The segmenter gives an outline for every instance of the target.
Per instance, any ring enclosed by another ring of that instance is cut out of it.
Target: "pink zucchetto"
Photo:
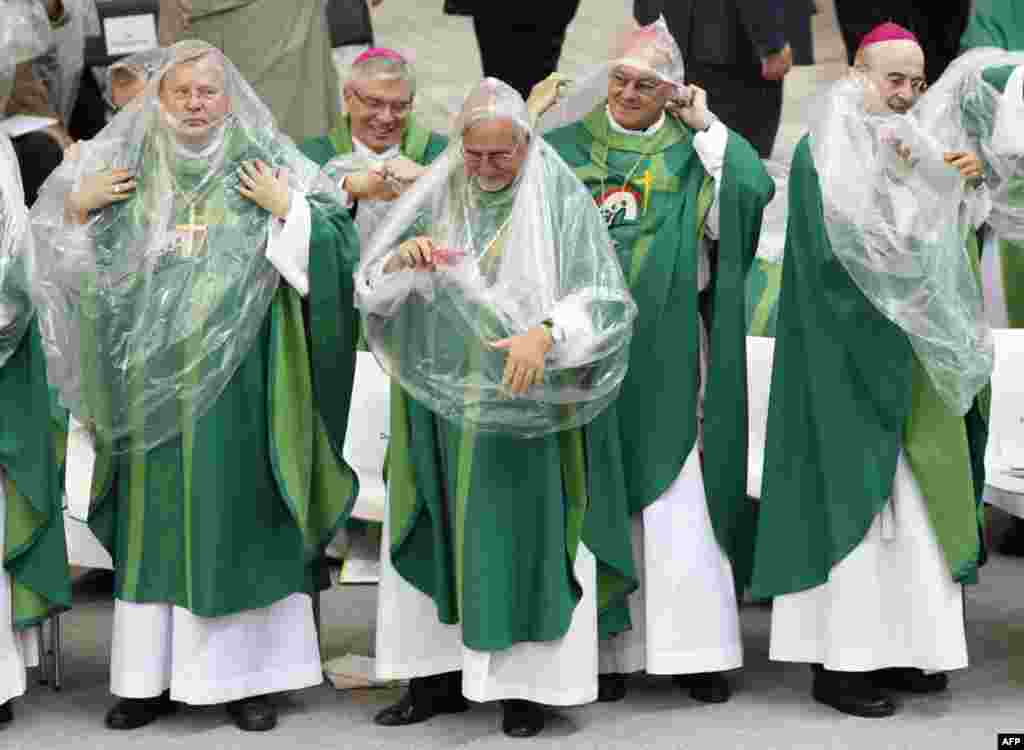
[[[920,46],[919,40],[912,32],[900,25],[892,22],[886,22],[876,27],[865,36],[863,38],[858,48],[858,53],[871,46],[882,43],[894,41],[911,41]]]

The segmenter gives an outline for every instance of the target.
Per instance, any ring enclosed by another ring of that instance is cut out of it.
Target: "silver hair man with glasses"
[[[610,443],[588,444],[584,427],[613,400],[625,371],[635,309],[598,210],[588,193],[548,144],[534,134],[524,102],[514,88],[487,78],[470,93],[453,128],[451,145],[398,203],[366,251],[355,282],[369,345],[392,379],[388,485],[377,630],[376,662],[379,678],[411,678],[408,694],[375,717],[379,725],[414,724],[439,714],[466,711],[469,701],[502,701],[504,733],[521,738],[540,733],[546,719],[540,704],[566,706],[593,701],[597,695],[597,622],[607,602],[620,602],[634,585],[625,508],[608,505],[620,498],[595,491],[618,482]]]
[[[416,84],[413,68],[406,58],[397,51],[385,48],[372,48],[360,55],[354,62],[343,88],[345,113],[339,124],[326,135],[308,140],[302,146],[304,153],[314,161],[324,166],[327,174],[339,184],[365,244],[395,198],[422,174],[423,166],[433,161],[444,149],[447,139],[418,125],[413,113]]]
[[[736,593],[748,581],[752,554],[753,506],[746,497],[747,433],[744,287],[759,235],[763,209],[774,193],[773,183],[749,143],[720,123],[708,109],[705,91],[684,85],[682,53],[663,21],[627,32],[612,59],[557,97],[558,81],[551,81],[531,96],[535,110],[548,109],[539,126],[553,146],[586,185],[603,214],[640,313],[628,371],[618,401],[587,427],[588,442],[615,444],[622,484],[603,487],[603,492],[620,494],[632,520],[632,548],[641,585],[622,609],[603,612],[600,658],[600,701],[614,701],[625,697],[627,675],[637,672],[670,675],[699,702],[723,702],[731,696],[725,672],[741,666],[743,657]]]

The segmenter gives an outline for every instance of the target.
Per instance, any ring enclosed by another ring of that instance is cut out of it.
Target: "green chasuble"
[[[891,497],[899,452],[902,447],[925,498],[928,512],[953,580],[973,583],[983,556],[979,512],[986,435],[987,393],[979,397],[966,417],[957,417],[944,405],[915,356],[907,335],[872,305],[833,254],[826,230],[820,184],[806,136],[796,150],[790,175],[789,214],[770,401],[763,491],[752,588],[755,596],[767,598],[812,588],[826,582],[832,568],[862,541],[873,520]]]
[[[322,166],[335,157],[352,153],[354,149],[351,132],[350,117],[346,114],[334,128],[325,136],[310,138],[301,144],[301,149],[307,157]],[[413,161],[425,165],[430,164],[443,151],[447,144],[447,140],[444,136],[427,130],[419,126],[414,117],[410,115],[401,144],[401,153]]]
[[[999,255],[1001,280],[1003,285],[1008,323],[1010,328],[1024,328],[1024,242],[1006,239],[996,236]],[[965,119],[976,138],[990,140],[1001,101],[993,102],[991,98],[983,95],[974,98],[965,105]],[[994,88],[1000,95],[1004,94],[1010,77],[1018,66],[1012,65],[991,66],[984,70],[982,76],[983,81]],[[1024,206],[1024,176],[1016,175],[1010,178],[1008,198],[1017,206]]]
[[[13,581],[14,628],[28,628],[71,606],[71,590],[62,509],[62,480],[66,424],[53,413],[47,382],[45,360],[34,319],[15,351],[0,369],[0,476],[6,498],[5,538],[0,541],[4,568]]]
[[[310,296],[304,301],[282,279],[254,344],[216,401],[197,421],[185,416],[189,406],[181,395],[180,434],[148,450],[131,450],[133,445],[98,445],[89,525],[114,558],[117,597],[131,602],[171,602],[203,617],[216,617],[267,606],[295,592],[308,592],[328,585],[322,550],[347,518],[358,491],[355,475],[341,459],[354,369],[358,322],[352,306],[352,265],[344,259],[358,256],[356,233],[347,214],[314,195],[309,196],[312,219],[309,259]],[[240,219],[221,199],[230,186],[221,183],[176,220],[207,225],[212,248]],[[92,408],[101,408],[105,397],[102,362],[91,362],[83,354],[83,375]],[[123,321],[86,293],[81,304],[97,306],[87,318],[97,326],[122,326]],[[234,174],[238,161],[259,157],[273,161],[242,143],[231,146],[225,174]],[[143,171],[136,196],[120,205],[127,214],[136,200],[145,200],[148,176]],[[127,222],[112,222],[115,231],[129,232]],[[243,220],[266,221],[267,213],[253,207],[260,216]],[[189,339],[181,344],[183,358],[188,356]],[[188,171],[177,175],[187,185]]]
[[[629,369],[617,402],[586,428],[588,444],[606,444],[621,457],[621,484],[602,484],[600,492],[625,492],[630,514],[635,514],[660,497],[677,477],[696,442],[699,377],[700,318],[698,314],[698,256],[707,214],[714,197],[714,185],[694,148],[692,131],[672,116],[653,137],[633,136],[612,131],[603,103],[582,121],[549,133],[547,138],[590,190],[601,207],[639,311],[631,348]],[[757,245],[763,210],[774,194],[774,185],[753,149],[741,137],[729,133],[720,196],[720,236],[713,262],[710,361],[704,413],[703,469],[710,517],[719,543],[731,559],[738,586],[748,581],[753,547],[753,506],[746,497],[747,449],[746,280]]]
[[[961,49],[965,50],[978,47],[997,47],[1012,51],[1024,49],[1024,6],[1017,0],[975,0],[974,9],[967,28],[961,38]]]
[[[437,416],[392,383],[391,430],[387,472],[392,563],[402,577],[434,600],[441,622],[461,625],[463,644],[477,651],[498,651],[521,642],[552,641],[565,636],[582,592],[572,569],[579,543],[584,543],[597,559],[599,621],[604,634],[623,627],[619,615],[608,625],[605,614],[622,609],[636,582],[631,552],[627,509],[622,494],[603,490],[621,483],[621,463],[616,442],[590,440],[582,429],[572,429],[540,438],[526,439],[481,432],[469,423],[457,424]],[[495,237],[509,215],[514,194],[506,190],[496,194],[480,193],[481,237]],[[492,357],[475,343],[475,336],[454,330],[437,333],[465,344],[467,358]],[[503,252],[503,240],[490,244],[491,258]]]

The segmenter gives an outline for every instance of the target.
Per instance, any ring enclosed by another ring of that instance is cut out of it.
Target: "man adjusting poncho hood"
[[[365,315],[368,343],[386,370],[415,398],[441,416],[507,435],[535,436],[587,424],[614,398],[625,374],[635,309],[600,215],[590,196],[550,145],[534,135],[522,99],[507,85],[488,78],[471,93],[455,123],[454,137],[446,150],[398,203],[374,237],[357,274],[357,303]],[[507,340],[547,323],[555,340],[542,373],[514,398],[506,365]],[[465,141],[465,132],[479,123],[513,122],[516,138],[506,149],[481,151]],[[400,242],[420,235],[431,238],[431,256],[419,267],[389,265]]]

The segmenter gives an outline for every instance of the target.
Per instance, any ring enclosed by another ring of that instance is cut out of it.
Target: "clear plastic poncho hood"
[[[986,161],[988,193],[992,203],[988,221],[1001,238],[1024,241],[1024,92],[1024,52],[1010,52],[996,48],[976,48],[957,58],[921,99],[914,112],[924,128],[952,150],[973,150]],[[983,78],[988,68],[1015,66],[1003,93]]]
[[[811,147],[821,186],[826,226],[833,252],[868,299],[907,334],[915,352],[943,400],[958,414],[966,413],[976,395],[990,379],[994,355],[992,334],[984,319],[982,293],[967,251],[959,220],[965,188],[957,170],[943,162],[943,149],[921,127],[913,116],[868,114],[863,107],[868,81],[853,74],[833,85],[815,106],[810,124]],[[899,155],[897,147],[909,148],[909,160]]]
[[[337,202],[330,185],[319,179],[319,170],[277,129],[274,119],[230,61],[216,49],[202,42],[186,41],[171,47],[167,64],[133,103],[117,115],[93,141],[83,142],[78,160],[67,160],[48,178],[32,211],[36,274],[32,284],[51,384],[72,413],[120,451],[144,451],[178,434],[184,425],[199,419],[213,404],[259,336],[280,277],[265,256],[272,216],[238,193],[240,162],[259,159],[276,168],[288,170],[291,188]],[[221,72],[229,108],[220,119],[213,115],[203,143],[184,144],[178,131],[185,126],[163,107],[160,96],[161,82],[179,65],[192,62]],[[66,210],[68,197],[89,175],[120,167],[132,172],[138,184],[131,198],[91,214],[85,226],[72,222]]]
[[[17,348],[28,326],[32,313],[32,308],[28,290],[26,243],[32,242],[28,228],[28,217],[16,154],[7,136],[0,132],[0,368],[4,365]]]
[[[98,15],[94,0],[63,0],[66,17],[66,22],[52,32],[56,43],[52,52],[37,60],[35,67],[39,75],[47,84],[50,103],[56,113],[60,115],[64,123],[69,123],[77,99],[85,58],[84,53],[87,36],[95,36],[101,33]]]
[[[636,311],[603,221],[591,196],[560,157],[529,128],[527,111],[519,94],[501,81],[486,79],[471,92],[455,122],[449,147],[399,201],[376,235],[356,274],[357,303],[364,316],[369,344],[381,364],[411,396],[442,417],[486,431],[521,437],[538,436],[586,424],[601,412],[616,395],[628,365],[628,347]],[[467,128],[492,118],[509,121],[528,138],[526,156],[513,183],[498,192],[485,192],[467,172],[462,142]],[[525,332],[549,319],[564,332],[564,340],[549,353],[543,382],[520,397],[512,397],[502,384],[507,352],[493,348],[490,343]],[[434,271],[405,269],[386,274],[383,267],[404,239],[428,235],[444,254]]]
[[[44,54],[53,47],[54,39],[45,8],[39,0],[0,0],[0,100],[10,95],[15,73],[15,69],[18,64],[32,60]]]
[[[566,94],[560,95],[556,103],[539,118],[537,128],[540,133],[546,133],[557,128],[579,121],[588,115],[608,96],[609,76],[615,68],[621,65],[628,66],[673,86],[677,96],[684,92],[685,68],[681,50],[662,16],[655,22],[646,26],[634,27],[624,31],[614,48],[610,60],[589,71],[577,81],[568,83]]]

